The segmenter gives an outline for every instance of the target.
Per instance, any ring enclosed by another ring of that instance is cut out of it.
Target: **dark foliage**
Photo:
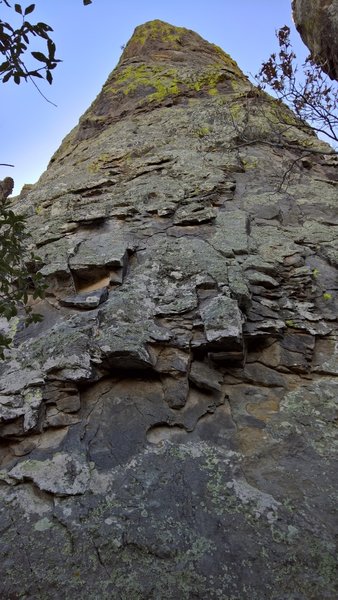
[[[291,108],[299,118],[311,125],[315,131],[324,135],[332,142],[338,143],[338,88],[335,82],[330,82],[318,64],[317,65],[309,55],[300,69],[297,64],[295,55],[290,40],[290,27],[284,26],[275,33],[279,44],[279,51],[270,55],[269,59],[263,63],[260,72],[256,77],[261,89],[270,88],[277,97]]]
[[[25,218],[21,215],[16,214],[11,207],[11,203],[6,196],[0,194],[0,317],[4,317],[8,320],[22,312],[25,325],[41,320],[40,315],[33,314],[28,298],[36,299],[44,296],[44,287],[41,274],[34,272],[39,260],[32,250],[28,250],[29,236],[25,228]],[[6,333],[0,331],[0,358],[2,358],[4,348],[9,346],[11,339]]]

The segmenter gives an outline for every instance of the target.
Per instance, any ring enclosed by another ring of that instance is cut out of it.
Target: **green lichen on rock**
[[[141,64],[137,66],[131,65],[116,73],[112,83],[106,90],[114,94],[121,92],[127,96],[135,93],[143,89],[147,91],[147,102],[160,101],[170,94],[174,95],[179,93],[178,83],[178,73],[176,69],[161,66]],[[148,91],[149,89],[154,91]]]
[[[307,440],[309,447],[311,447],[319,454],[325,458],[329,459],[335,457],[338,451],[337,435],[336,430],[336,399],[337,387],[336,382],[323,380],[322,382],[308,383],[305,396],[303,390],[299,389],[289,392],[282,401],[280,406],[279,427],[276,427],[277,423],[272,422],[269,426],[276,436],[281,439],[286,439],[293,434],[302,435]],[[311,422],[311,428],[308,426]]]
[[[123,56],[138,55],[146,52],[147,48],[152,48],[155,53],[159,52],[159,58],[162,57],[163,50],[171,50],[182,51],[185,44],[192,43],[200,52],[202,48],[207,52],[210,58],[210,62],[219,63],[234,75],[240,78],[244,78],[243,73],[231,56],[218,46],[210,43],[206,41],[194,32],[185,28],[175,26],[159,20],[152,20],[136,28],[134,33],[127,45]]]
[[[197,137],[202,138],[206,136],[210,133],[210,127],[208,126],[201,126],[200,128],[196,130],[195,134]]]
[[[161,65],[149,64],[144,63],[139,65],[131,65],[118,69],[104,88],[104,92],[115,95],[122,94],[125,96],[135,96],[140,102],[145,101],[149,103],[154,102],[160,102],[169,96],[174,96],[194,92],[205,92],[213,97],[219,93],[217,86],[233,76],[224,70],[222,63],[213,64],[206,68],[197,71],[174,68],[169,68],[166,64]]]
[[[245,117],[245,109],[242,103],[238,100],[234,101],[232,101],[229,106],[229,108],[231,116],[235,122],[237,122],[241,120]]]
[[[164,42],[168,42],[174,47],[179,44],[182,37],[187,30],[184,28],[175,26],[164,22],[160,20],[152,20],[136,28],[132,38],[127,46],[127,49],[130,44],[139,44],[142,46],[149,40],[160,40]]]
[[[218,94],[218,84],[227,79],[246,79],[233,59],[220,48],[205,41],[193,32],[183,28],[170,25],[156,19],[138,27],[127,45],[117,69],[113,73],[104,89],[106,93],[118,94],[122,93],[126,96],[147,97],[147,102],[162,101],[168,96],[181,93],[206,91],[209,95],[214,96]],[[192,45],[191,66],[187,69],[187,63],[177,58],[176,54],[181,53],[185,44]]]
[[[208,94],[213,96],[218,94],[217,85],[221,82],[227,77],[225,74],[221,64],[217,65],[213,65],[206,69],[200,73],[197,73],[189,79],[189,78],[184,82],[188,89],[193,90],[199,92],[203,90],[207,90]]]
[[[232,71],[235,76],[240,79],[243,79],[244,77],[243,73],[238,66],[235,60],[219,46],[212,44],[213,47],[218,57],[225,66],[231,71]]]
[[[91,173],[95,174],[103,170],[111,168],[111,162],[114,161],[114,155],[113,157],[111,153],[106,152],[101,154],[93,161],[88,165],[88,172]],[[129,158],[127,153],[124,157],[125,161]]]

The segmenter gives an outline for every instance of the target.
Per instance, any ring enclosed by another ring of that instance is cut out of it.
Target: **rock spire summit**
[[[234,61],[219,47],[207,41],[194,31],[181,27],[175,26],[160,20],[154,20],[145,23],[137,27],[125,48],[121,57],[121,63],[129,59],[147,62],[159,62],[199,64],[201,66],[210,66],[210,64],[218,64],[222,63],[226,66],[232,66],[239,70]]]
[[[137,27],[125,48],[117,66],[110,75],[101,92],[82,120],[79,135],[89,137],[99,129],[127,114],[143,111],[147,112],[160,105],[169,106],[186,102],[190,98],[204,96],[213,96],[232,91],[232,82],[236,81],[246,85],[247,79],[234,60],[219,47],[206,41],[196,33],[184,28],[174,26],[159,20],[153,20]]]

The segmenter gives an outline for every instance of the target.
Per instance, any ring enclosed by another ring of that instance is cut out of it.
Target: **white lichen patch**
[[[88,465],[79,461],[75,458],[61,452],[54,455],[54,457],[45,461],[31,460],[24,461],[15,466],[9,473],[10,477],[17,481],[30,480],[41,490],[49,492],[58,495],[72,495],[83,494],[88,489],[90,480],[90,471]]]

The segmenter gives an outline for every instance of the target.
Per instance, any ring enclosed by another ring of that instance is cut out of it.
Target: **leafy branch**
[[[30,299],[43,298],[45,289],[41,274],[34,271],[39,260],[32,250],[26,252],[26,243],[29,236],[26,230],[24,216],[16,214],[11,208],[11,203],[6,196],[12,189],[8,189],[5,193],[0,189],[0,316],[8,320],[17,315],[19,309],[24,315],[24,325],[40,321],[43,317],[32,312],[32,308],[29,304]],[[0,358],[3,358],[3,350],[10,345],[11,337],[4,332],[0,332]],[[5,178],[1,185],[12,182],[11,178]]]
[[[35,11],[35,4],[31,4],[24,9],[20,3],[14,3],[14,11],[23,18],[22,19],[20,26],[16,28],[6,21],[0,20],[0,54],[5,59],[0,65],[0,81],[5,83],[12,79],[16,84],[20,84],[22,80],[31,80],[37,88],[41,95],[41,92],[33,78],[44,79],[51,85],[54,78],[52,72],[61,60],[55,57],[56,50],[56,46],[49,34],[54,31],[51,26],[43,22],[32,23],[26,18]],[[28,68],[25,60],[28,52],[28,48],[34,38],[38,38],[45,42],[45,52],[39,51],[31,51],[30,55],[38,64],[33,68]],[[0,0],[0,4],[5,4],[8,8],[12,8],[12,4],[7,0]],[[91,4],[92,0],[82,0],[85,6]]]
[[[5,59],[0,66],[0,79],[4,84],[12,78],[16,84],[20,84],[20,81],[35,78],[46,79],[50,85],[53,80],[52,70],[56,67],[60,60],[55,57],[56,47],[49,34],[53,29],[45,23],[41,22],[34,24],[31,23],[25,18],[35,10],[35,4],[28,5],[24,10],[20,4],[15,4],[14,7],[15,12],[22,16],[22,22],[19,28],[14,28],[10,23],[0,20],[0,53]],[[42,66],[36,66],[36,68],[29,69],[24,62],[23,58],[28,49],[28,47],[33,37],[37,37],[45,41],[46,47],[46,54],[40,51],[33,51],[29,54]],[[10,3],[6,0],[1,1],[9,7],[11,7]]]
[[[338,91],[337,84],[330,82],[319,66],[308,56],[302,66],[301,73],[296,61],[297,57],[292,48],[290,40],[290,29],[287,25],[275,32],[279,46],[279,51],[270,55],[269,59],[263,64],[256,78],[261,89],[270,88],[279,100],[287,104],[300,119],[308,123],[316,132],[325,135],[331,142],[338,143]]]

